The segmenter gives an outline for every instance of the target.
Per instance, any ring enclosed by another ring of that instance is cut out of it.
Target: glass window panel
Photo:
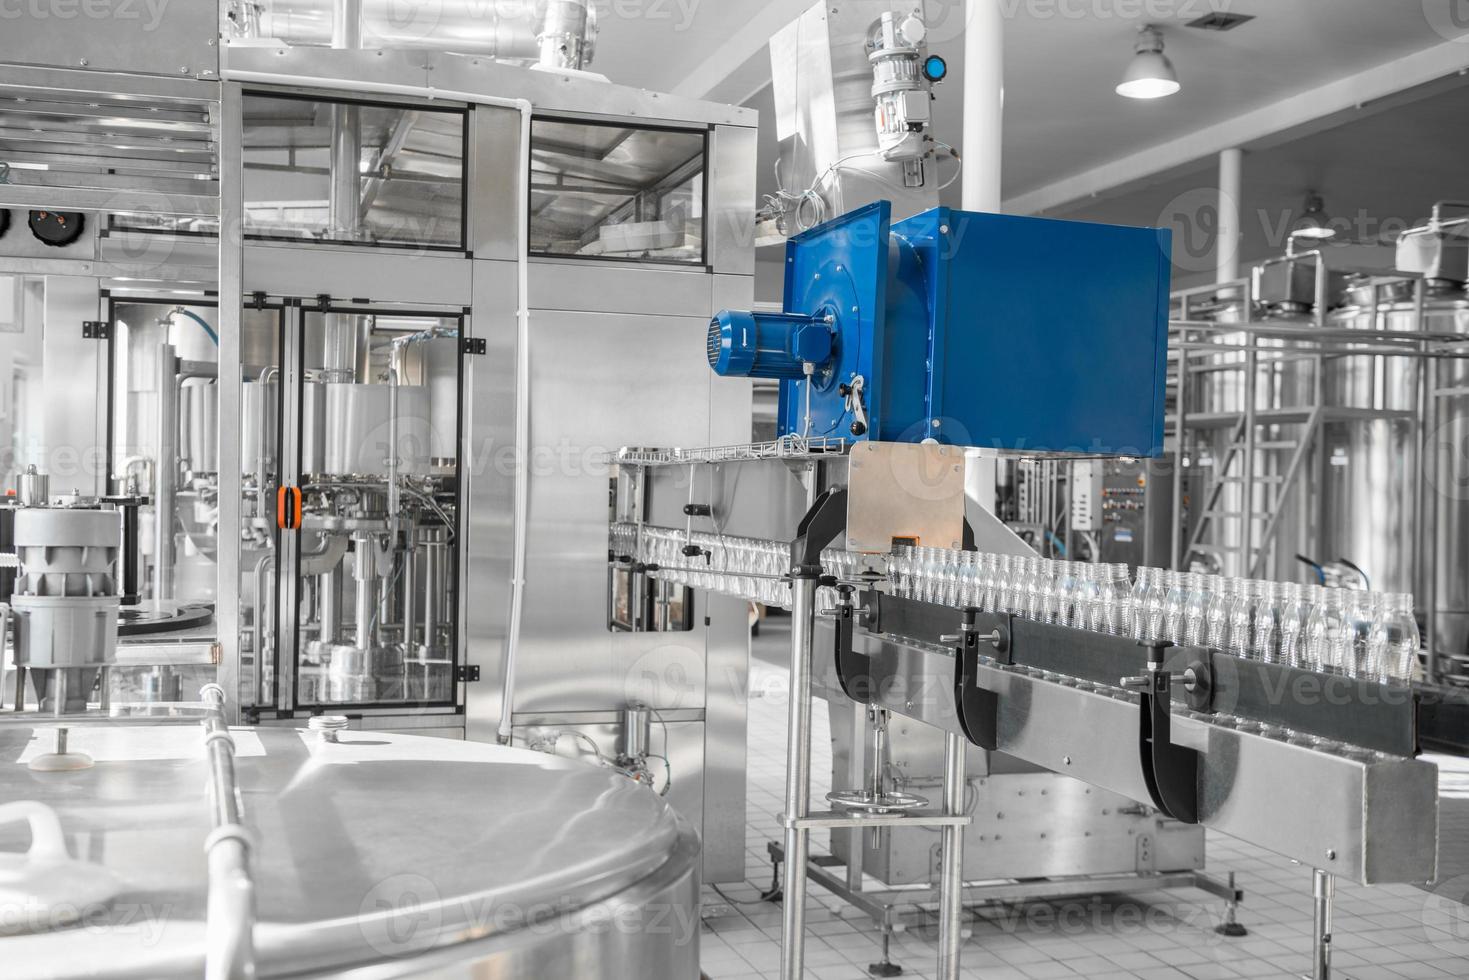
[[[536,120],[532,129],[531,249],[535,254],[698,264],[704,263],[706,136],[704,132],[632,128],[588,123]]]

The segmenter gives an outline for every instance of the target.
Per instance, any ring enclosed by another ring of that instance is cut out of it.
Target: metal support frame
[[[1169,872],[1142,872],[990,882],[960,882],[961,910],[970,909],[993,903],[1052,901],[1100,894],[1123,895],[1169,890],[1197,889],[1225,901],[1227,907],[1239,905],[1244,894],[1230,882],[1202,871],[1186,870]],[[838,858],[809,858],[806,878],[866,914],[886,934],[933,922],[932,911],[943,903],[940,889],[934,886],[900,887],[866,890],[848,883],[847,867]],[[785,851],[779,844],[772,842],[766,846],[773,861],[785,862]]]
[[[791,545],[792,627],[787,743],[786,800],[782,854],[787,856],[787,877],[783,896],[781,980],[799,980],[803,977],[807,881],[812,871],[809,854],[810,832],[814,829],[902,828],[937,827],[941,829],[940,926],[937,977],[941,980],[958,980],[963,902],[963,829],[971,820],[962,810],[965,787],[965,745],[960,735],[946,732],[943,804],[941,812],[876,814],[812,812],[810,805],[811,709],[816,592],[821,578],[820,551],[845,530],[846,490],[835,489],[816,494],[816,475],[813,469],[808,490],[812,503]]]
[[[1313,926],[1313,937],[1314,947],[1311,980],[1330,980],[1332,973],[1331,963],[1332,943],[1332,926],[1335,880],[1330,874],[1319,869],[1313,869],[1313,899],[1314,903]]]

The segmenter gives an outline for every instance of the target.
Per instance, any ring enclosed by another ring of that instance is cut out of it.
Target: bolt
[[[1328,848],[1326,852],[1326,856],[1328,860],[1334,861],[1337,857],[1337,850]]]
[[[950,227],[946,224],[940,226],[940,234],[947,235],[950,231]]]
[[[1072,762],[1070,755],[1063,757],[1063,763],[1069,766]]]
[[[89,67],[89,60],[85,58],[81,58],[79,61],[80,67]]]
[[[941,428],[941,420],[935,418],[932,422],[932,427],[936,429]]]

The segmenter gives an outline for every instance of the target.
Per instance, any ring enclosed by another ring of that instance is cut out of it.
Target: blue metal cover
[[[891,225],[889,203],[880,201],[796,237],[787,246],[785,312],[832,316],[836,332],[835,355],[813,386],[811,434],[850,436],[854,414],[839,387],[862,377],[870,427],[858,437],[909,442],[932,438],[941,442],[1014,451],[1154,456],[1162,452],[1171,237],[1165,230],[937,209]],[[803,382],[782,383],[781,432],[806,431]]]

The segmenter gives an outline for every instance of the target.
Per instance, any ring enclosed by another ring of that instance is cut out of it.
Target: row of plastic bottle
[[[1145,641],[1212,647],[1246,658],[1391,683],[1411,680],[1421,644],[1411,596],[1238,579],[1143,567],[1133,582],[1125,565],[1058,561],[1035,557],[912,547],[902,549],[889,560],[889,574],[896,595],[959,607],[970,607]]]

